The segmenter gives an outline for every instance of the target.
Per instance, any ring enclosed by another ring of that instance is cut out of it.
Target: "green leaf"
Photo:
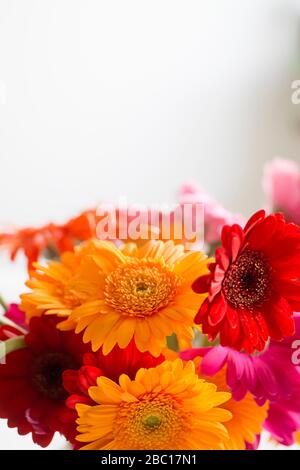
[[[28,332],[23,328],[19,326],[19,325],[12,321],[8,318],[4,316],[0,315],[0,326],[5,326],[7,325],[15,328],[21,332],[19,333],[23,333],[25,334]]]
[[[6,312],[8,310],[8,306],[0,294],[0,304],[3,308]]]
[[[167,337],[167,347],[173,351],[178,352],[179,350],[178,340],[176,335],[174,332],[173,334]]]
[[[26,344],[24,340],[24,336],[17,336],[19,337],[12,338],[2,342],[0,342],[0,363],[3,363],[3,358],[4,360],[5,356],[12,352],[26,347]]]

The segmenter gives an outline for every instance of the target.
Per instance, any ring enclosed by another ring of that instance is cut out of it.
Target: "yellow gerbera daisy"
[[[231,394],[226,392],[218,392],[215,385],[199,378],[195,372],[195,368],[192,361],[185,364],[179,359],[172,361],[166,361],[154,368],[148,369],[141,369],[137,372],[135,380],[130,380],[127,375],[120,375],[119,385],[104,376],[97,379],[97,386],[89,388],[89,395],[98,404],[94,406],[78,404],[76,408],[79,416],[77,440],[87,444],[81,449],[90,450],[111,449],[120,450],[187,449],[191,450],[200,449],[221,449],[228,438],[227,430],[222,423],[231,419],[231,413],[224,409],[224,403],[230,399]]]
[[[229,434],[229,440],[223,443],[223,448],[226,450],[246,450],[246,443],[251,444],[255,442],[256,438],[262,431],[263,424],[267,417],[269,405],[268,401],[262,406],[258,406],[253,397],[250,393],[247,393],[243,399],[239,401],[237,401],[232,398],[225,403],[223,407],[232,413],[232,419],[225,424]],[[215,384],[220,391],[228,391],[228,387],[226,381],[226,369],[225,367],[213,376],[205,379]],[[196,359],[196,363],[198,364],[201,362]]]
[[[86,259],[95,252],[97,246],[97,242],[92,240],[83,244],[76,248],[74,252],[67,252],[62,255],[60,261],[49,261],[46,266],[36,263],[33,264],[34,269],[30,272],[31,277],[25,284],[33,291],[22,295],[20,308],[26,313],[26,317],[28,321],[34,316],[39,316],[44,313],[55,314],[61,316],[68,316],[72,313],[73,309],[91,298],[97,298],[96,291],[99,287],[92,284],[93,273],[90,272],[90,266],[86,270]],[[87,283],[90,283],[88,293],[83,290],[74,290],[74,281],[78,282],[78,277],[84,277]],[[95,291],[92,293],[93,286]]]
[[[110,242],[93,241],[85,251],[84,257],[80,250],[74,254],[80,257],[80,264],[63,284],[61,270],[65,271],[65,263],[50,263],[45,269],[38,266],[39,274],[34,273],[35,280],[28,283],[34,292],[22,295],[22,309],[31,314],[28,303],[51,314],[68,315],[67,320],[59,324],[58,328],[65,330],[76,328],[76,334],[84,330],[83,342],[91,342],[94,352],[103,346],[103,354],[108,354],[116,344],[125,349],[133,337],[140,352],[148,351],[157,357],[165,346],[166,336],[176,333],[182,340],[189,341],[193,338],[193,319],[206,295],[200,296],[192,291],[191,284],[198,276],[207,272],[208,258],[201,252],[191,252],[185,253],[182,245],[175,246],[173,242],[150,241],[140,247],[133,243],[124,244],[120,249]],[[70,306],[68,295],[71,295],[73,304]],[[60,284],[58,294],[57,287],[58,276]],[[68,296],[65,295],[66,287]]]

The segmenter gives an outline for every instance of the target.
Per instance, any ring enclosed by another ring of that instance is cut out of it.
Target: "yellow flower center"
[[[186,417],[182,409],[182,405],[170,395],[159,395],[154,393],[150,393],[140,397],[140,401],[122,405],[116,418],[113,432],[116,444],[123,448],[125,443],[127,449],[162,449],[171,448],[178,439],[182,432],[188,432],[186,421]]]
[[[167,266],[160,261],[148,259],[138,259],[132,258],[125,264],[121,265],[106,278],[105,291],[105,295],[106,303],[119,312],[128,315],[141,317],[151,315],[171,303],[174,299],[181,282],[180,278]]]
[[[158,428],[161,424],[162,421],[160,416],[159,415],[155,415],[151,414],[145,417],[147,418],[144,419],[144,423],[143,423],[146,428],[155,429],[153,428]]]

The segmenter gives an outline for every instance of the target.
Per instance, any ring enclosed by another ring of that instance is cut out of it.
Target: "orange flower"
[[[84,444],[82,450],[140,450],[183,449],[187,450],[222,449],[228,439],[226,424],[231,418],[231,413],[226,408],[226,402],[230,399],[231,393],[219,391],[215,385],[197,377],[192,360],[184,365],[181,360],[166,361],[154,368],[146,369],[139,369],[133,381],[125,373],[119,377],[119,385],[105,377],[98,377],[96,386],[89,387],[89,395],[95,403],[95,407],[79,403],[76,407],[79,416],[77,440]]]
[[[103,354],[108,354],[116,344],[124,349],[133,338],[139,350],[143,352],[147,350],[157,357],[166,344],[166,336],[176,333],[183,341],[188,342],[193,338],[193,318],[201,302],[206,298],[204,294],[201,299],[191,289],[192,282],[199,274],[208,272],[207,265],[209,261],[202,252],[191,252],[185,253],[182,245],[175,246],[173,242],[151,241],[140,247],[132,243],[125,244],[119,249],[113,243],[94,240],[77,248],[73,256],[67,253],[63,255],[61,263],[49,262],[47,267],[37,265],[27,285],[33,290],[28,294],[23,294],[21,307],[29,317],[43,313],[63,315],[68,317],[65,321],[59,324],[58,328],[68,330],[75,328],[77,333],[85,330],[83,338],[85,342],[91,342],[94,352],[103,346]]]
[[[64,317],[68,317],[77,306],[81,305],[85,302],[97,297],[98,289],[98,285],[93,282],[93,278],[97,275],[99,270],[97,267],[92,272],[86,262],[90,255],[94,253],[99,242],[91,240],[76,247],[73,252],[66,252],[62,254],[60,261],[48,261],[46,267],[38,263],[34,263],[33,268],[30,272],[30,279],[25,283],[32,291],[32,292],[21,295],[21,300],[20,309],[26,313],[26,318],[28,322],[32,317],[41,315],[45,313],[52,314]],[[78,284],[78,277],[82,279],[81,289],[74,290],[75,283]],[[88,290],[84,289],[83,282],[88,286]]]
[[[95,230],[95,213],[92,211],[86,211],[62,225],[59,225],[51,223],[38,228],[25,228],[9,233],[4,233],[0,234],[0,247],[6,247],[9,251],[12,262],[19,252],[23,251],[28,261],[28,268],[30,269],[33,263],[38,260],[42,252],[48,250],[48,254],[50,253],[55,255],[60,254],[66,251],[72,251],[77,242],[86,240],[94,236]]]
[[[76,332],[84,331],[84,342],[92,342],[92,349],[96,352],[102,345],[104,354],[108,354],[116,344],[125,349],[133,337],[140,352],[148,351],[157,357],[166,343],[166,337],[174,333],[187,342],[193,338],[193,316],[198,304],[197,298],[190,287],[198,271],[207,272],[207,258],[202,252],[191,252],[185,253],[182,245],[176,245],[172,242],[151,241],[139,247],[132,243],[126,244],[119,249],[109,242],[103,242],[98,246],[97,253],[88,260],[90,266],[85,270],[90,273],[91,278],[88,285],[80,275],[73,289],[88,292],[90,284],[98,285],[97,298],[74,309],[69,318],[58,327],[68,330],[76,323]],[[99,270],[95,278],[96,264]],[[204,295],[200,302],[204,301]]]
[[[183,231],[183,227],[176,227],[173,214],[171,214],[170,234],[164,235],[162,231],[163,216],[161,212],[157,212],[157,225],[151,225],[150,212],[146,211],[143,215],[147,214],[149,226],[143,227],[139,224],[136,231],[142,231],[143,235],[139,240],[132,240],[129,235],[124,240],[122,221],[124,216],[120,210],[116,208],[113,216],[110,212],[105,212],[104,215],[97,215],[97,210],[86,210],[76,217],[63,224],[58,224],[50,223],[40,227],[28,227],[5,233],[0,233],[0,248],[7,248],[10,253],[11,260],[14,261],[18,253],[22,250],[28,262],[28,269],[31,269],[34,262],[38,261],[42,253],[50,260],[67,251],[73,251],[75,245],[79,242],[88,240],[96,236],[101,240],[107,240],[115,242],[121,238],[121,242],[134,242],[138,245],[141,246],[151,239],[167,241],[169,239],[173,240],[175,244],[179,244],[184,243],[183,234],[181,239],[178,239],[178,235]],[[107,218],[114,219],[114,238],[109,238],[104,228],[100,228]],[[127,224],[130,224],[136,217],[140,217],[142,213],[137,213],[136,216],[126,216]],[[190,244],[196,240],[189,240]]]
[[[256,436],[260,434],[264,423],[267,417],[269,405],[268,400],[263,406],[259,406],[251,394],[248,392],[242,400],[237,401],[232,398],[223,404],[223,408],[231,412],[232,416],[231,420],[225,423],[230,439],[223,443],[223,448],[226,450],[245,450],[247,443],[252,444],[256,441]],[[199,374],[199,376],[210,382],[214,383],[217,387],[218,391],[224,392],[229,391],[226,380],[226,367],[225,367],[212,377],[206,377]],[[199,372],[201,359],[198,357],[193,360],[197,367]]]

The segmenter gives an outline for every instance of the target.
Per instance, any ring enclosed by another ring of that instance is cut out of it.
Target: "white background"
[[[261,206],[263,198],[260,182],[264,162],[276,155],[300,160],[300,106],[291,105],[291,82],[300,78],[300,13],[299,0],[136,0],[25,0],[0,0],[0,225],[42,223],[52,218],[58,221],[102,200],[117,200],[118,196],[128,196],[130,202],[165,203],[172,200],[177,187],[184,181],[193,179],[207,188],[229,208],[247,214]],[[2,257],[0,263],[0,290],[12,301],[23,287],[24,265],[21,259],[17,267],[10,267]],[[0,431],[0,448],[30,447],[30,439],[15,440],[15,431],[5,431]]]

